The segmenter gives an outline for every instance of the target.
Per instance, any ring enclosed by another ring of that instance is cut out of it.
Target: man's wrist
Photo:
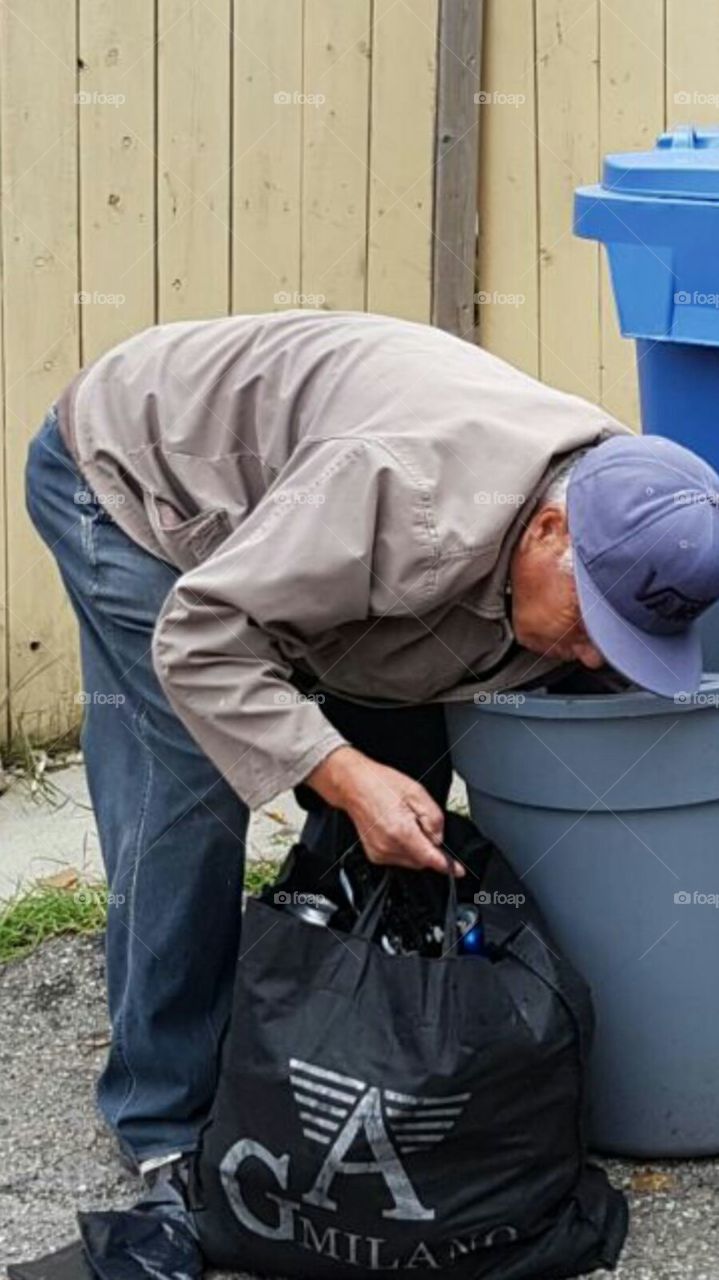
[[[362,753],[353,747],[343,744],[332,750],[307,776],[304,781],[315,790],[331,807],[344,808],[351,793],[350,780],[360,762],[364,758]]]

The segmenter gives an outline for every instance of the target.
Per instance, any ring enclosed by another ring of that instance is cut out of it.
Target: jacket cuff
[[[333,728],[318,739],[299,757],[293,763],[262,779],[260,783],[249,791],[243,785],[242,770],[233,770],[227,775],[227,779],[251,810],[259,809],[283,792],[292,789],[305,780],[308,774],[334,750],[341,746],[350,745],[345,737]]]

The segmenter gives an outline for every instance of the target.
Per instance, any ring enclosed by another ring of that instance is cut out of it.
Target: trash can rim
[[[502,697],[496,695],[492,701],[475,703],[476,710],[487,714],[542,719],[600,719],[631,718],[639,716],[664,716],[704,710],[719,710],[719,673],[706,672],[698,693],[686,696],[686,701],[667,698],[639,689],[630,690],[624,693],[588,694],[556,694],[533,691],[524,693],[520,690]]]
[[[645,188],[634,190],[626,189],[610,184],[598,183],[575,187],[575,214],[581,200],[592,200],[598,203],[609,200],[622,202],[626,205],[635,205],[645,202],[659,202],[664,206],[706,206],[716,210],[719,197],[712,197],[705,193],[697,194],[664,191]],[[586,238],[597,238],[593,235]]]

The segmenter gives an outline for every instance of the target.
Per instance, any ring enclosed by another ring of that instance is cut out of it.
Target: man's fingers
[[[465,871],[464,867],[453,859],[449,860],[445,855],[438,851],[434,851],[422,865],[422,869],[429,869],[437,871],[444,874],[451,874],[455,878],[461,878],[465,875]]]
[[[407,796],[406,801],[417,819],[422,830],[434,845],[441,844],[444,834],[444,815],[441,809],[424,788],[420,788],[418,792]]]
[[[405,855],[411,867],[418,870],[433,870],[445,874],[451,873],[458,878],[465,874],[464,869],[459,863],[449,860],[444,852],[433,844],[424,833],[417,821],[414,825],[414,830],[408,831],[407,838],[403,841]]]
[[[420,828],[434,846],[440,845],[444,837],[444,812],[423,789],[419,797],[412,796],[408,798],[409,806],[415,814]],[[421,868],[432,869],[446,874],[451,870],[451,874],[457,878],[465,876],[465,868],[455,860],[448,861],[446,854],[435,848],[424,852]]]

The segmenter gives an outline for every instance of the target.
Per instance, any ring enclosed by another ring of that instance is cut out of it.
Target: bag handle
[[[387,871],[373,892],[368,902],[360,914],[351,931],[351,936],[371,940],[379,923],[391,882],[391,872]]]
[[[352,929],[351,936],[371,940],[374,936],[382,914],[392,882],[393,872],[388,869]],[[454,856],[444,843],[440,846],[447,859],[449,883],[444,928],[445,947],[453,949],[459,939],[459,929],[457,921],[458,904],[456,882],[453,872]]]

